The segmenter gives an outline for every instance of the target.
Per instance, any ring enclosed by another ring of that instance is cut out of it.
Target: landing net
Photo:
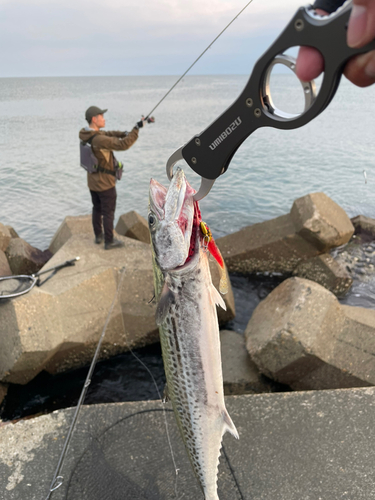
[[[0,299],[4,299],[16,297],[26,293],[32,289],[36,283],[37,279],[35,276],[23,275],[16,275],[18,276],[4,277],[0,277]]]

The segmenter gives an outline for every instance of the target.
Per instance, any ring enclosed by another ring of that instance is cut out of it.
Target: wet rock
[[[151,250],[150,245],[120,236],[126,247],[108,251],[101,245],[96,245],[91,235],[72,235],[48,263],[49,268],[78,256],[80,260],[73,266],[61,269],[49,280],[27,294],[0,304],[2,335],[2,348],[0,352],[0,381],[25,384],[43,370],[55,373],[82,366],[90,362],[94,353],[116,293],[121,268],[125,270],[120,296],[115,302],[101,349],[101,359],[132,349],[159,341],[159,335],[155,320],[156,302],[153,298],[154,292]]]
[[[83,216],[67,216],[62,223],[53,237],[49,246],[49,250],[54,254],[74,235],[91,235],[94,241],[94,234],[92,224],[92,215],[85,215]]]
[[[218,239],[217,243],[227,264],[229,272],[236,272],[244,274],[262,273],[266,272],[288,274],[292,273],[299,263],[325,252],[329,249],[347,242],[353,233],[354,229],[346,213],[334,202],[323,193],[314,193],[300,198],[294,202],[290,213],[265,222],[246,227],[237,232]]]
[[[375,219],[361,215],[359,215],[351,219],[351,221],[355,229],[355,235],[367,236],[371,239],[375,239]]]
[[[349,218],[343,209],[327,196],[323,193],[312,193],[296,200],[293,204],[290,214],[295,227],[298,234],[311,243],[322,252],[325,252],[332,248],[340,246],[349,241],[354,232],[354,228]]]
[[[243,335],[227,330],[220,331],[221,351],[223,373],[224,389],[225,395],[235,395],[267,392],[271,392],[271,384],[260,372],[256,365],[251,359],[246,349],[245,342]]]
[[[346,269],[342,266],[329,254],[322,254],[299,264],[293,272],[293,275],[314,281],[323,286],[339,297],[344,296],[350,288],[353,282],[353,280]]]
[[[12,238],[10,241],[5,253],[7,257],[12,274],[33,274],[40,270],[44,265],[51,258],[52,254],[48,250],[42,251],[32,246],[21,238]]]
[[[341,306],[336,297],[323,287],[311,281],[299,278],[290,278],[280,285],[256,308],[245,332],[246,346],[252,358],[262,373],[279,382],[286,384],[297,390],[345,388],[375,385],[375,310],[366,309],[349,306]]]
[[[150,243],[150,235],[147,222],[144,218],[135,211],[131,211],[122,215],[121,215],[119,219],[115,229],[118,234],[121,235],[132,238],[145,243]]]
[[[11,239],[11,235],[9,229],[4,225],[0,223],[0,250],[5,251],[7,248]]]
[[[5,254],[1,249],[0,252],[0,277],[8,276],[12,275],[12,272],[9,265],[7,258]]]

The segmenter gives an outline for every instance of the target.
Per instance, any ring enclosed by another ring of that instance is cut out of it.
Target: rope
[[[199,56],[189,67],[183,74],[175,83],[164,96],[156,105],[147,115],[145,119],[149,118],[154,111],[164,100],[172,91],[183,78],[190,70],[216,41],[227,29],[239,16],[252,2],[254,0],[250,0],[241,10],[227,25],[216,37]]]

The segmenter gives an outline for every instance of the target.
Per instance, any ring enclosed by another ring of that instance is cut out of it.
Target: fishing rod
[[[226,26],[215,38],[206,48],[199,56],[189,67],[183,74],[174,84],[168,91],[164,96],[156,105],[147,115],[145,119],[149,119],[151,115],[155,110],[173,90],[183,78],[190,70],[201,58],[216,41],[227,29],[241,14],[252,2],[254,0],[250,0],[230,22]]]

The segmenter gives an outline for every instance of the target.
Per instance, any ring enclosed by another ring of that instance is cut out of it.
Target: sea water
[[[84,111],[93,104],[109,110],[105,115],[107,130],[130,130],[143,114],[147,115],[178,78],[174,76],[143,77],[1,78],[0,84],[0,223],[12,225],[19,235],[38,248],[45,249],[64,218],[69,215],[82,215],[91,213],[91,199],[87,186],[86,173],[79,165],[79,130],[86,125]],[[349,216],[363,214],[375,218],[375,143],[374,136],[375,86],[361,90],[343,79],[330,106],[313,121],[300,129],[287,131],[268,128],[258,130],[247,139],[236,153],[226,173],[217,180],[210,194],[201,203],[202,215],[216,237],[233,232],[247,225],[273,218],[289,212],[294,200],[311,192],[324,192],[345,209]],[[186,76],[154,113],[156,122],[140,130],[139,140],[127,151],[117,153],[117,158],[125,163],[123,179],[116,185],[118,194],[115,224],[120,215],[132,209],[147,216],[149,179],[153,177],[163,184],[168,184],[165,168],[167,160],[174,151],[204,129],[236,99],[246,84],[248,76],[228,76]],[[300,105],[301,89],[294,76],[280,74],[273,77],[272,88],[277,104]],[[185,172],[194,187],[199,188],[199,179],[186,164]]]

